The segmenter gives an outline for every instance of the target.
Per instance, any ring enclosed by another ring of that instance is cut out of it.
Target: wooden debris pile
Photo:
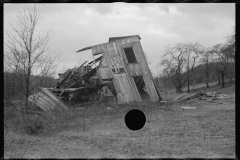
[[[66,104],[66,105],[71,106],[76,106],[80,104],[105,100],[110,100],[108,99],[114,100],[114,97],[112,93],[106,86],[110,83],[108,82],[103,82],[100,78],[97,73],[97,67],[93,68],[92,69],[92,64],[96,63],[97,59],[96,58],[95,62],[90,62],[86,64],[86,63],[87,61],[83,63],[80,67],[67,70],[64,74],[59,74],[60,80],[61,80],[54,89],[48,89],[56,96]],[[103,88],[106,89],[108,94],[103,94]],[[109,96],[109,94],[111,98],[105,98],[104,96],[110,97]],[[99,59],[100,60],[101,56]],[[85,63],[86,65],[84,66]]]
[[[221,99],[232,98],[229,95],[220,93],[221,92],[207,92],[191,93],[183,93],[180,95],[176,97],[172,100],[169,102],[176,102],[189,101],[187,102],[192,101],[197,99],[204,100],[208,101],[213,102],[213,100]]]
[[[92,61],[88,63],[84,62],[80,67],[76,67],[72,69],[68,69],[65,73],[59,75],[59,80],[55,88],[39,88],[39,92],[34,94],[29,97],[29,101],[35,104],[41,108],[46,111],[51,109],[52,110],[61,106],[65,109],[70,107],[74,107],[88,103],[92,102],[94,103],[100,101],[106,101],[115,100],[114,96],[107,86],[112,86],[107,82],[101,80],[97,73],[97,68],[96,64],[94,69],[92,66],[98,60],[97,58],[94,62]]]

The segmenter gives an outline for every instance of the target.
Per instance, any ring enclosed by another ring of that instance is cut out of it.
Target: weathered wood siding
[[[33,103],[40,107],[41,108],[46,111],[51,109],[60,108],[58,109],[62,108],[67,110],[68,108],[62,101],[55,96],[52,92],[48,91],[48,89],[44,88],[38,88],[40,89],[39,92],[36,93],[30,96],[28,100]]]
[[[104,49],[103,51],[102,45],[97,45],[92,47],[92,51],[93,55],[101,53],[103,53]]]
[[[102,57],[99,65],[100,68],[108,67],[108,66],[104,57]]]
[[[118,103],[121,104],[135,101],[140,102],[142,101],[134,80],[132,76],[138,76],[142,75],[148,92],[151,100],[154,101],[158,101],[159,99],[156,89],[153,83],[153,79],[144,54],[138,36],[134,36],[128,38],[116,40],[111,42],[98,45],[92,47],[92,51],[94,55],[97,54],[102,53],[103,57],[101,61],[99,66],[98,73],[102,79],[108,79],[113,78],[113,82],[117,95]],[[137,58],[137,63],[128,63],[125,53],[123,49],[127,47],[132,47],[135,54],[136,60]]]
[[[137,63],[131,63],[133,64],[128,64],[128,65],[130,72],[131,76],[138,76],[142,75],[141,69],[139,64]]]
[[[127,45],[130,45],[131,41],[130,41],[132,37],[131,36],[130,40],[125,41],[127,40],[125,39],[124,38],[121,42],[120,40],[116,42],[116,47],[118,51],[119,52],[123,63],[125,67],[126,72],[130,85],[130,87],[133,93],[135,101],[140,102],[142,102],[142,100],[139,93],[134,80],[131,74],[127,61],[125,54],[122,52],[124,52],[121,47],[120,47],[123,43]],[[124,43],[126,42],[127,42],[129,43]]]
[[[103,67],[105,68],[100,68],[97,70],[98,74],[99,75],[101,79],[109,79],[113,78],[113,76],[109,67]]]
[[[141,101],[141,98],[140,100],[138,99],[136,100],[135,91],[133,91],[132,86],[132,85],[129,79],[129,75],[130,75],[125,65],[124,64],[122,57],[118,50],[118,48],[114,41],[109,43],[103,44],[99,47],[97,48],[102,48],[103,52],[103,57],[105,62],[100,62],[102,63],[99,69],[99,75],[104,78],[108,79],[109,77],[113,78],[113,81],[117,94],[118,103],[120,104],[127,103],[135,101]],[[103,67],[104,65],[109,67]],[[122,72],[118,72],[120,71],[120,68]],[[96,50],[95,53],[97,53]],[[95,49],[98,50],[100,49]]]
[[[129,69],[130,75],[134,76],[135,75],[143,75],[143,78],[145,83],[151,100],[154,101],[159,101],[159,98],[155,87],[153,83],[153,78],[146,60],[142,47],[138,38],[138,37],[134,36],[136,37],[125,38],[127,39],[118,40],[117,43],[119,47],[119,49],[123,57],[123,61],[125,62]],[[132,47],[136,58],[138,63],[128,63],[124,50],[124,48],[128,48],[126,47]],[[140,68],[137,68],[138,67]]]
[[[154,101],[159,101],[159,97],[158,96],[157,91],[153,83],[153,78],[148,65],[141,45],[140,42],[138,42],[134,44],[133,47],[136,54],[134,55],[138,55],[136,57],[141,67],[141,69],[143,73],[143,78],[145,83],[148,90],[149,95],[151,100]]]

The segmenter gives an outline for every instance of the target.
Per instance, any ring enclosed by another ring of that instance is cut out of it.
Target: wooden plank
[[[131,87],[128,79],[127,74],[123,74],[122,77],[125,87],[127,93],[126,97],[127,95],[126,99],[128,99],[128,102],[132,102],[135,101],[134,93],[132,93],[133,91],[132,92],[132,87]]]
[[[114,74],[114,79],[113,80],[114,86],[116,90],[117,96],[117,100],[118,104],[123,104],[124,103],[123,90],[121,87],[120,82],[119,84],[119,80],[117,77],[116,78]]]
[[[135,43],[139,51],[139,55],[141,56],[144,63],[143,63],[145,66],[147,73],[152,80],[153,80],[153,76],[152,75],[149,67],[147,61],[146,57],[142,48],[142,46],[140,42],[140,41],[136,43]]]
[[[47,111],[47,110],[56,108],[59,104],[55,104],[57,103],[46,94],[40,90],[39,92],[35,94],[30,96],[29,98],[29,102],[30,100],[33,104],[34,103],[44,110]]]
[[[127,41],[126,40],[127,38],[124,39],[120,39],[116,41],[116,43],[122,45],[127,44]]]
[[[141,67],[142,72],[143,74],[143,78],[149,94],[151,100],[154,101],[159,101],[159,98],[155,87],[153,83],[153,80],[152,75],[149,68],[147,63],[146,58],[144,55],[143,50],[142,50],[140,42],[136,42],[138,43],[135,43],[133,47],[135,52],[138,56],[136,57]]]
[[[52,108],[51,106],[52,104],[48,102],[47,101],[45,97],[47,96],[42,94],[44,93],[40,92],[39,92],[35,94],[30,96],[28,100],[33,103],[37,105],[39,107],[45,111],[46,111],[51,108]]]
[[[66,110],[68,110],[68,107],[58,98],[52,93],[45,88],[40,88],[43,92],[56,102],[63,108]]]
[[[113,76],[109,67],[104,67],[106,68],[98,68],[98,70],[97,71],[101,79],[109,79],[113,78]]]
[[[114,51],[115,52],[114,44],[113,43],[115,42],[109,42],[111,43],[107,43],[107,45],[109,52]]]
[[[116,48],[120,54],[122,62],[123,62],[124,67],[126,71],[127,77],[130,84],[130,87],[135,98],[134,97],[135,101],[140,102],[142,102],[142,100],[137,88],[134,80],[132,76],[131,75],[129,68],[127,64],[127,61],[126,56],[123,50],[124,49],[120,47],[122,46],[116,46]]]
[[[112,64],[111,63],[111,59],[109,51],[107,44],[104,44],[103,47],[104,49],[103,56],[107,65],[111,68]]]
[[[92,49],[92,54],[95,55],[100,54],[98,53],[103,53],[102,45],[95,45],[97,46],[93,46]]]
[[[131,37],[127,38],[126,39],[126,43],[131,43]]]
[[[139,41],[139,37],[137,36],[132,36],[134,37],[130,37],[130,41],[133,42],[138,42]]]
[[[106,60],[103,56],[99,65],[99,67],[108,67],[107,62],[106,64]]]
[[[69,72],[65,78],[57,85],[57,88],[61,86],[60,85],[64,83],[65,80],[70,76],[72,71],[69,71]]]
[[[179,102],[183,100],[186,100],[193,97],[197,97],[200,96],[196,93],[187,93],[185,94],[176,100],[175,102]]]
[[[125,103],[129,103],[130,99],[129,98],[130,95],[129,95],[126,85],[126,81],[125,83],[124,79],[122,75],[118,75],[117,78],[118,76],[119,84],[123,92],[123,100],[122,98],[124,104]]]
[[[128,65],[131,76],[138,76],[142,75],[142,73],[140,67],[138,63],[132,63],[128,64]]]
[[[117,98],[118,104],[122,104],[125,103],[123,93],[123,89],[122,89],[120,84],[119,81],[118,77],[116,77],[116,75],[112,72],[112,68],[114,67],[111,61],[111,56],[109,50],[110,50],[108,46],[108,44],[103,44],[102,47],[104,50],[103,54],[106,64],[109,66],[110,72],[113,78],[113,84],[117,94]],[[113,48],[115,49],[114,45]]]
[[[133,79],[130,75],[130,73],[128,69],[129,68],[125,66],[121,55],[115,43],[108,43],[108,44],[103,46],[104,50],[104,58],[105,58],[108,65],[109,66],[114,79],[113,82],[116,88],[119,88],[115,91],[117,91],[118,99],[118,103],[122,104],[123,103],[127,103],[131,101],[140,101],[141,103],[141,98],[138,92],[137,88]],[[127,73],[117,74],[116,74],[112,72],[112,67],[113,69],[117,68],[121,68],[120,67],[124,68],[126,72]],[[135,86],[135,91],[133,91],[134,89]],[[115,56],[118,55],[119,55],[120,54],[120,56]]]
[[[168,102],[174,102],[186,95],[188,93],[182,93],[178,95]]]

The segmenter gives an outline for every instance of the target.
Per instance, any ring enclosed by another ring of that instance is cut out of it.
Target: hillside
[[[7,72],[4,72],[4,96],[12,96],[23,93],[22,92],[22,88],[24,87],[20,86],[23,84],[24,86],[24,75],[20,74],[16,74]],[[55,87],[57,82],[57,80],[51,77],[44,77],[31,75],[30,79],[33,80],[31,84],[30,88],[36,86],[36,88],[39,87]]]
[[[194,71],[192,76],[191,79],[192,84],[197,85],[201,84],[205,84],[206,66],[206,64],[201,64],[195,67],[194,67],[193,71]],[[162,76],[160,77],[155,77],[154,79],[158,87],[158,88],[162,89],[162,90],[171,88],[174,89],[174,87],[171,80],[169,80],[166,76]],[[218,80],[218,76],[216,73],[215,67],[217,66],[219,67],[222,65],[218,63],[213,63],[209,65],[209,73],[210,73],[209,77],[209,81],[210,83],[219,81]],[[231,62],[230,64],[229,62],[229,66],[225,76],[225,79],[231,79],[235,78],[235,63]],[[187,76],[187,72],[184,72],[183,74],[182,72],[182,76],[186,78]]]

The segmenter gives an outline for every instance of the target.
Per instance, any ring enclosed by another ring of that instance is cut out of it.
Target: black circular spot
[[[128,112],[125,116],[125,123],[128,128],[135,131],[138,130],[139,130],[144,126],[146,122],[146,118],[144,113],[141,110],[137,109],[133,109],[129,111]]]

